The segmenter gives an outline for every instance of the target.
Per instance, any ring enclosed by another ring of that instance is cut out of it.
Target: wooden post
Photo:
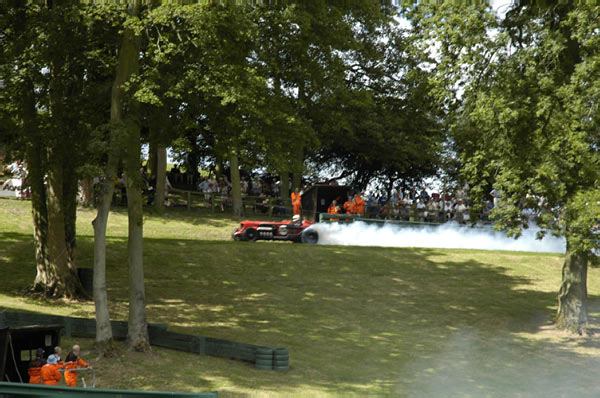
[[[187,191],[187,210],[190,211],[191,207],[191,192],[189,191]]]

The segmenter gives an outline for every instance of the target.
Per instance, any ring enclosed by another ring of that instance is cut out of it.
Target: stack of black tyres
[[[285,371],[289,370],[289,350],[284,347],[277,347],[279,348],[274,348],[273,353],[273,369],[279,371]]]
[[[270,370],[285,371],[289,370],[289,350],[284,347],[257,347],[255,354],[256,358],[255,365],[257,369]]]
[[[255,364],[256,368],[264,370],[273,370],[273,356],[274,358],[273,348],[269,347],[257,347],[255,355],[256,357]]]

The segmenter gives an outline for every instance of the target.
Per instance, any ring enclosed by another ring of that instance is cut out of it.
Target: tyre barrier
[[[280,371],[285,371],[289,370],[289,350],[284,347],[278,347],[274,349],[273,369]]]
[[[256,368],[264,370],[289,370],[289,350],[284,347],[261,346],[202,336],[197,336],[168,331],[168,324],[148,324],[148,331],[150,344],[155,346],[198,354],[239,360],[254,363]],[[96,338],[96,320],[92,319],[68,317],[22,312],[0,311],[0,329],[21,327],[33,325],[54,325],[63,326],[65,337],[77,337]],[[128,326],[126,321],[111,321],[114,340],[125,340],[127,336]]]

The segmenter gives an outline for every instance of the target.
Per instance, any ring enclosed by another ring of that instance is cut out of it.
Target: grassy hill
[[[600,362],[600,346],[596,338],[577,338],[555,331],[550,325],[556,307],[562,260],[560,255],[486,251],[320,246],[265,242],[232,242],[229,237],[237,221],[201,210],[191,211],[170,209],[163,215],[146,215],[144,253],[148,321],[170,324],[170,330],[256,344],[284,346],[290,349],[290,368],[289,372],[261,371],[246,363],[155,348],[150,355],[123,352],[115,359],[97,359],[90,351],[84,356],[96,367],[98,387],[113,388],[191,391],[219,390],[220,396],[335,396],[344,395],[439,396],[589,396],[600,394],[600,386],[596,381],[596,369]],[[46,302],[23,297],[22,292],[32,281],[35,274],[29,202],[0,199],[0,307],[64,315],[94,317],[93,302]],[[112,319],[127,319],[127,294],[126,211],[120,209],[110,215],[107,271]],[[92,266],[92,210],[81,209],[78,214],[78,262],[83,268]],[[600,273],[594,268],[589,274],[590,307],[594,321],[600,310]],[[78,339],[85,350],[91,347],[93,340]],[[64,339],[63,347],[75,343],[74,339]]]

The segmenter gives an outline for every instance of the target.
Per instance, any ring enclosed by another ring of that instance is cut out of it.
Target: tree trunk
[[[280,173],[280,198],[285,201],[287,201],[290,199],[289,182],[289,173],[286,171]]]
[[[303,148],[298,148],[294,154],[294,159],[292,163],[293,170],[292,181],[292,191],[295,191],[296,188],[302,190],[302,175],[304,167],[304,153]]]
[[[136,105],[133,98],[128,106],[129,112],[124,146],[126,150],[124,161],[126,173],[126,187],[128,199],[128,220],[129,224],[128,235],[129,289],[130,296],[129,303],[129,315],[127,344],[128,348],[137,351],[146,351],[150,348],[148,335],[145,304],[144,279],[142,252],[143,227],[142,196],[142,182],[140,173],[141,137]],[[111,105],[111,121],[118,122],[123,122],[123,84],[127,82],[131,76],[139,71],[139,57],[141,40],[130,27],[124,31],[119,57],[115,82],[113,86]],[[140,10],[141,0],[136,0],[129,3],[128,14],[137,18]]]
[[[156,172],[156,195],[154,203],[155,208],[160,209],[164,209],[164,204],[166,197],[165,189],[166,174],[167,160],[166,147],[162,145],[157,145],[155,158],[156,160],[155,164]]]
[[[215,177],[216,181],[220,181],[220,178],[223,174],[223,168],[224,170],[223,163],[223,157],[219,154],[217,152],[216,156],[215,169]]]
[[[302,189],[302,173],[296,172],[294,172],[292,178],[292,189],[294,192],[296,188]]]
[[[232,188],[232,197],[233,215],[238,218],[242,217],[244,214],[244,208],[241,194],[240,175],[239,169],[238,158],[236,150],[232,150],[230,153],[230,177]]]
[[[31,191],[32,210],[33,222],[36,264],[36,276],[33,285],[33,290],[47,294],[47,275],[46,270],[48,269],[47,254],[47,233],[48,227],[47,223],[46,190],[45,190],[42,154],[41,155],[42,147],[41,141],[34,141],[27,144],[26,153],[26,159],[28,167],[28,180]]]
[[[63,189],[63,165],[59,155],[54,154],[49,150],[49,162],[47,184],[47,207],[48,221],[47,244],[48,242],[47,253],[48,266],[46,269],[46,291],[48,295],[55,297],[61,297],[74,298],[80,296],[83,292],[80,282],[77,276],[76,270],[69,268],[69,249],[67,246],[65,228],[65,215],[63,205],[64,200]]]
[[[556,323],[559,328],[565,329],[580,334],[587,333],[588,312],[587,305],[587,278],[588,260],[585,254],[571,252],[567,251],[562,271],[562,282],[558,297],[558,307]]]
[[[93,293],[96,315],[96,345],[100,351],[104,351],[104,349],[112,340],[113,336],[108,307],[108,300],[106,278],[106,237],[107,223],[114,190],[119,158],[118,153],[119,146],[116,140],[117,131],[113,128],[110,133],[108,157],[105,169],[105,177],[102,184],[97,206],[97,217],[92,221],[94,232],[94,259],[93,282]]]
[[[129,301],[128,347],[136,351],[145,351],[149,349],[149,341],[146,316],[146,303],[144,285],[143,250],[143,216],[142,181],[139,173],[140,157],[141,150],[139,128],[131,130],[128,138],[127,155],[124,161],[127,173],[128,219],[129,226],[128,231],[129,290],[130,294]]]
[[[82,196],[82,206],[87,207],[91,204],[95,206],[93,202],[94,193],[93,190],[93,182],[92,178],[88,177],[86,177],[81,180]]]
[[[62,203],[64,216],[65,238],[65,241],[67,249],[67,261],[71,272],[77,275],[76,254],[76,224],[77,208],[78,180],[75,176],[73,170],[74,165],[71,165],[67,159],[63,169],[63,199]],[[80,292],[84,293],[82,288]]]
[[[158,160],[157,155],[158,146],[155,139],[152,139],[152,134],[150,134],[151,138],[149,143],[149,147],[147,167],[147,171],[149,174],[149,176],[158,174],[157,169],[157,162]]]

